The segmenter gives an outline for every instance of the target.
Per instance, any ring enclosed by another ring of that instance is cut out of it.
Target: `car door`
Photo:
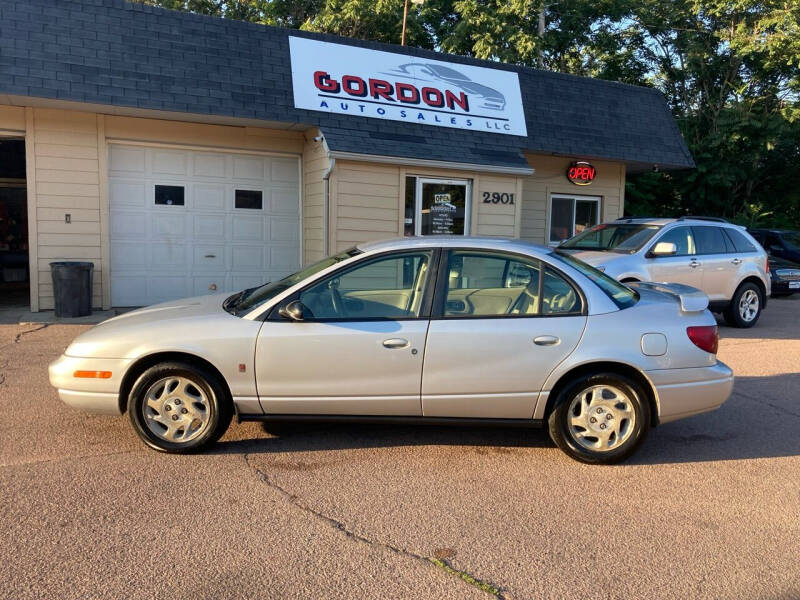
[[[438,252],[422,249],[384,254],[362,260],[313,283],[283,302],[282,307],[297,299],[303,306],[303,321],[294,321],[279,315],[280,307],[273,310],[259,333],[255,358],[259,400],[265,413],[284,414],[421,415],[420,389],[423,353],[429,318],[432,289],[430,283]]]
[[[543,384],[552,370],[574,350],[586,325],[585,303],[578,289],[556,270],[534,259],[512,254],[464,249],[450,251],[442,256],[434,310],[426,343],[422,383],[422,410],[425,417],[456,417],[530,419]]]
[[[699,258],[702,262],[702,281],[699,287],[704,291],[711,301],[729,300],[733,294],[739,279],[738,272],[742,259],[733,254],[734,248],[726,240],[721,228],[716,226],[693,226],[692,230]]]
[[[697,254],[691,226],[679,226],[668,230],[652,242],[645,259],[647,268],[651,281],[679,283],[701,289],[703,265]],[[660,242],[674,243],[677,250],[674,255],[653,257],[649,251]]]

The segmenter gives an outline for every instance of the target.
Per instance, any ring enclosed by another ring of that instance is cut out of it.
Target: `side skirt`
[[[319,423],[393,424],[412,425],[463,426],[478,426],[540,428],[544,425],[540,419],[501,419],[409,416],[330,415],[282,414],[238,414],[239,422],[251,421],[274,422]]]

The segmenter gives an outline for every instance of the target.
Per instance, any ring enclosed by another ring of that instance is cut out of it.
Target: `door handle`
[[[738,258],[734,258],[731,262],[733,263],[731,264],[737,265],[741,264],[743,262],[742,260]]]
[[[391,338],[383,341],[383,346],[389,349],[400,349],[405,348],[409,346],[408,340],[401,338]]]
[[[693,268],[696,268],[701,265],[700,264],[696,259],[691,259],[691,261],[689,264],[689,266]]]
[[[549,346],[556,345],[560,343],[560,339],[557,337],[549,335],[544,335],[542,336],[538,336],[533,340],[534,344],[542,346]]]

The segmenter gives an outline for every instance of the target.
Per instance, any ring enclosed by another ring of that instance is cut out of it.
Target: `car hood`
[[[155,305],[131,311],[107,320],[78,336],[64,353],[70,356],[86,357],[128,358],[138,348],[154,340],[159,340],[165,349],[169,349],[171,339],[178,340],[198,334],[200,330],[218,326],[215,320],[237,322],[242,320],[226,312],[221,306],[230,293],[219,293],[211,295],[189,298]]]

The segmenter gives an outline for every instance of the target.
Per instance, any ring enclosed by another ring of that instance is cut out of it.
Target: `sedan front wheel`
[[[582,377],[571,383],[559,393],[556,399],[556,407],[549,416],[548,423],[550,436],[556,445],[571,457],[579,461],[592,464],[611,464],[619,462],[630,456],[642,442],[650,426],[650,414],[648,402],[641,386],[626,377],[613,373],[602,373]]]
[[[173,362],[155,365],[144,372],[135,383],[130,395],[128,405],[129,416],[135,431],[148,446],[157,450],[170,453],[185,453],[198,451],[216,442],[228,428],[232,415],[231,403],[227,396],[224,385],[214,373],[188,363]]]

